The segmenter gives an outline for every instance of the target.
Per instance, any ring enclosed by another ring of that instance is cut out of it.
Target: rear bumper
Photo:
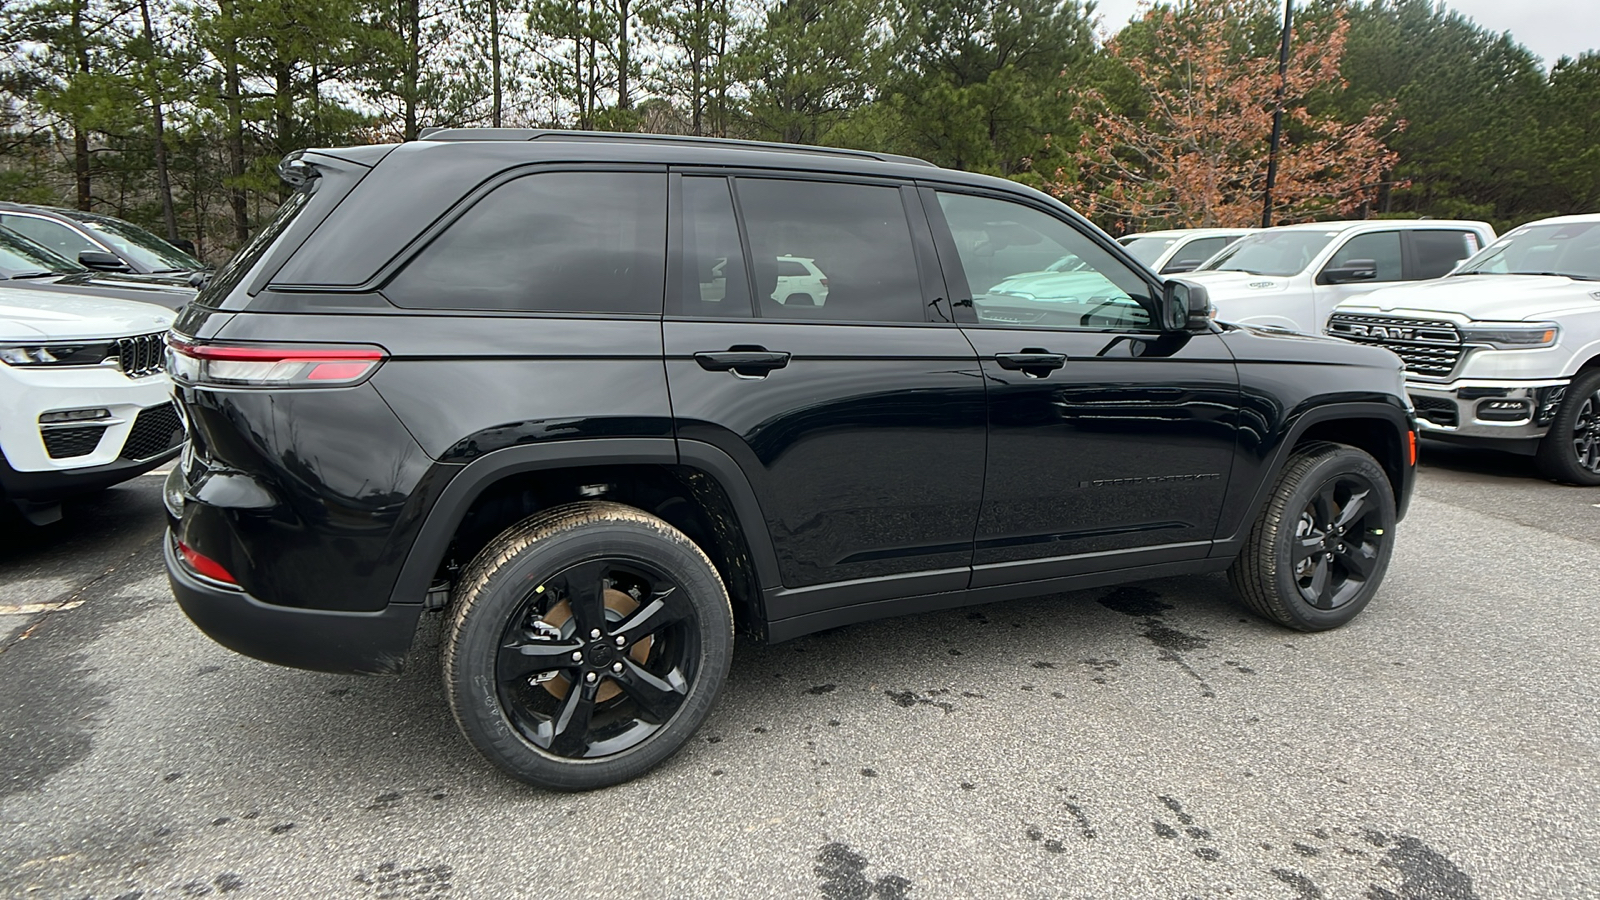
[[[273,664],[326,672],[364,674],[398,674],[409,651],[423,607],[419,604],[394,604],[374,612],[344,612],[291,608],[264,603],[242,591],[221,586],[195,576],[177,557],[174,537],[169,530],[163,545],[170,585],[181,609],[202,632],[230,650]]]

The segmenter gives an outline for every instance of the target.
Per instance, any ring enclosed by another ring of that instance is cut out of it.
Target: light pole
[[[1263,200],[1262,228],[1272,227],[1272,195],[1277,173],[1277,159],[1281,138],[1284,96],[1292,26],[1293,0],[1285,0],[1284,21],[1280,49],[1279,76],[1270,142],[1268,167]]]

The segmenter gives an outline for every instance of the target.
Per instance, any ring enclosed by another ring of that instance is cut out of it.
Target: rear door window
[[[1376,276],[1374,282],[1403,281],[1400,234],[1397,230],[1358,235],[1352,238],[1334,254],[1325,269],[1344,267],[1356,260],[1372,260],[1376,262]]]
[[[410,261],[382,290],[393,304],[411,308],[525,311],[563,313],[661,315],[665,280],[666,174],[635,172],[549,172],[520,177],[500,185],[465,212]]]
[[[1431,279],[1441,277],[1449,272],[1462,260],[1478,250],[1476,238],[1471,232],[1458,230],[1419,230],[1410,233],[1416,269],[1412,276],[1417,279]]]
[[[678,313],[687,316],[731,317],[751,317],[752,310],[744,257],[728,181],[719,177],[684,177],[682,181],[682,280]]]
[[[883,322],[924,322],[922,292],[910,229],[900,189],[888,186],[740,177],[737,181],[738,198],[751,251],[757,307],[763,318]]]

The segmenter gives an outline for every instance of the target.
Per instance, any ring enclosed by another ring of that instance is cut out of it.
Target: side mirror
[[[1212,318],[1212,307],[1207,290],[1204,286],[1179,280],[1170,280],[1165,283],[1163,308],[1165,329],[1172,331],[1201,331],[1210,329]]]
[[[1180,274],[1190,272],[1196,270],[1204,260],[1200,259],[1186,259],[1171,262],[1163,268],[1162,274]]]
[[[129,271],[129,267],[118,257],[108,252],[92,250],[84,250],[79,253],[78,262],[88,268],[101,271],[124,272]]]
[[[1352,259],[1339,266],[1331,266],[1324,269],[1319,280],[1326,284],[1339,284],[1376,279],[1377,270],[1377,264],[1375,260],[1369,259]]]

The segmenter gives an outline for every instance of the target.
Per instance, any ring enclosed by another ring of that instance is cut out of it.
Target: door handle
[[[1048,377],[1049,373],[1063,367],[1066,361],[1066,355],[1054,353],[1035,348],[1027,348],[1020,352],[996,354],[995,358],[998,365],[1003,369],[1022,372],[1026,375],[1038,378]]]
[[[760,347],[739,347],[724,351],[704,351],[695,353],[694,358],[701,367],[709,371],[730,371],[739,377],[752,378],[764,378],[770,371],[786,367],[790,359],[788,352],[770,351]]]

